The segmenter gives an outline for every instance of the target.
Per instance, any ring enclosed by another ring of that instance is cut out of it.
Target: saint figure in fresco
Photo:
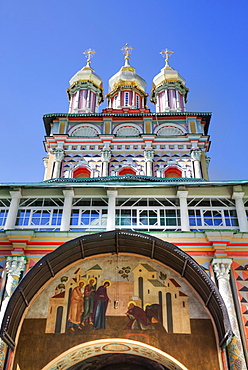
[[[94,302],[93,315],[93,320],[94,322],[93,329],[105,329],[105,316],[109,300],[107,293],[107,289],[110,285],[110,281],[105,281],[103,285],[98,288],[95,294]]]
[[[81,325],[84,326],[86,325],[84,324],[89,324],[93,325],[93,315],[94,301],[96,285],[96,279],[94,278],[90,278],[87,285],[85,286],[84,293],[84,312]]]
[[[78,286],[73,289],[70,302],[70,306],[68,319],[69,323],[70,330],[75,331],[75,328],[81,329],[80,327],[81,319],[83,311],[84,303],[84,299],[83,288],[85,284],[85,280],[81,280],[78,282]]]
[[[148,321],[150,321],[152,323],[162,323],[162,308],[160,304],[146,304],[145,311]]]
[[[128,306],[128,310],[126,313],[130,321],[129,322],[124,329],[139,329],[143,330],[154,329],[154,326],[150,323],[144,310],[141,308],[135,305],[135,302],[129,302]]]

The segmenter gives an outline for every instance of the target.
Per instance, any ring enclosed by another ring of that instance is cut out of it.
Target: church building
[[[130,61],[131,48],[127,43],[121,50],[124,55],[123,66],[109,79],[108,94],[104,94],[103,83],[92,67],[91,60],[95,53],[91,48],[86,51],[87,64],[71,78],[67,91],[69,103],[68,113],[50,113],[44,115],[45,138],[44,179],[34,183],[0,183],[0,269],[1,273],[0,312],[0,370],[149,370],[247,370],[248,363],[248,181],[212,181],[208,176],[210,142],[208,134],[211,112],[188,112],[186,106],[189,90],[183,77],[170,64],[171,51],[166,49],[160,53],[166,62],[153,79],[151,95],[146,92],[146,81],[138,74]],[[152,112],[148,107],[148,98],[155,105]],[[107,107],[101,110],[103,99],[107,99]]]

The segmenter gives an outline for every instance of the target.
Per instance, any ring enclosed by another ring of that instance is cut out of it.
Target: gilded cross
[[[165,48],[167,49],[162,50],[160,53],[165,60],[166,66],[170,64],[167,63],[169,62],[169,58],[170,58],[172,53],[173,53],[175,52],[168,50],[170,49]]]
[[[127,44],[129,43],[127,43],[124,45],[126,46],[119,50],[123,51],[123,53],[125,56],[125,58],[128,58],[131,53],[131,51],[134,49]]]
[[[83,53],[87,59],[87,63],[91,63],[91,58],[93,58],[93,57],[96,52],[90,48],[88,49],[84,52]]]

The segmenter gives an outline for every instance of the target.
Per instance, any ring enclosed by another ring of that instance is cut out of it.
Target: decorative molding
[[[88,126],[84,126],[84,127],[79,128],[73,132],[72,136],[77,136],[92,137],[96,137],[98,134],[97,130],[94,129]]]
[[[23,271],[25,269],[26,259],[24,256],[7,256],[6,259],[6,267],[7,273],[13,276],[17,276],[19,278],[21,271]]]
[[[78,136],[91,137],[95,137],[101,134],[101,132],[100,128],[92,124],[88,123],[87,124],[77,125],[70,129],[68,133],[68,135],[73,136]]]
[[[138,129],[132,126],[125,126],[118,129],[120,130],[117,130],[116,135],[116,136],[120,137],[121,135],[121,137],[126,136],[130,136],[134,137],[139,136],[140,133]]]
[[[102,161],[105,162],[109,162],[111,158],[111,153],[112,153],[110,149],[104,149],[101,151]]]
[[[56,162],[61,162],[63,160],[64,156],[64,150],[59,148],[58,148],[53,151],[53,152],[55,159]]]
[[[148,149],[144,150],[144,155],[146,162],[152,162],[154,158],[154,150],[152,149]]]
[[[201,149],[197,148],[198,149],[193,149],[191,152],[191,157],[193,160],[194,161],[200,161],[201,156],[202,152]]]
[[[141,134],[143,134],[143,132],[142,128],[138,125],[134,123],[123,123],[125,124],[120,124],[115,127],[112,133],[119,137],[122,136],[138,136]]]
[[[179,129],[175,127],[171,126],[166,126],[158,130],[157,135],[158,136],[175,136],[181,135],[185,134]]]
[[[109,353],[126,353],[144,357],[163,365],[170,370],[187,370],[187,368],[174,358],[168,354],[154,347],[144,343],[127,339],[112,338],[110,339],[103,339],[82,344],[74,347],[67,351],[45,366],[42,370],[65,370],[72,366],[80,363],[90,357],[95,357],[93,356]]]
[[[154,130],[154,133],[158,135],[156,136],[170,136],[185,135],[187,132],[185,128],[180,125],[172,123],[164,123],[166,124],[161,124],[157,126]]]

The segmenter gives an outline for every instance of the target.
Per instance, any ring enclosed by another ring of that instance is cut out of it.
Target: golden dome
[[[161,69],[160,73],[155,76],[153,80],[153,89],[163,84],[163,82],[178,82],[182,85],[185,86],[186,82],[186,80],[175,70],[170,66],[168,62],[170,54],[174,53],[166,49],[160,53],[165,59],[165,64],[164,68]]]
[[[130,51],[133,49],[127,45],[129,44],[126,44],[124,48],[121,49],[123,52],[125,56],[125,63],[117,73],[109,79],[109,93],[114,90],[116,90],[117,87],[122,86],[130,86],[135,87],[144,92],[145,92],[146,86],[147,85],[145,80],[140,76],[136,73],[136,71],[134,67],[130,66],[129,61],[130,57],[129,59]]]
[[[86,66],[85,66],[80,70],[71,78],[69,82],[71,87],[80,82],[86,82],[90,81],[91,82],[96,86],[101,89],[103,88],[102,80],[94,71],[91,67],[90,65],[91,61],[91,59],[95,53],[95,51],[89,49],[83,53],[87,56],[87,61]]]

